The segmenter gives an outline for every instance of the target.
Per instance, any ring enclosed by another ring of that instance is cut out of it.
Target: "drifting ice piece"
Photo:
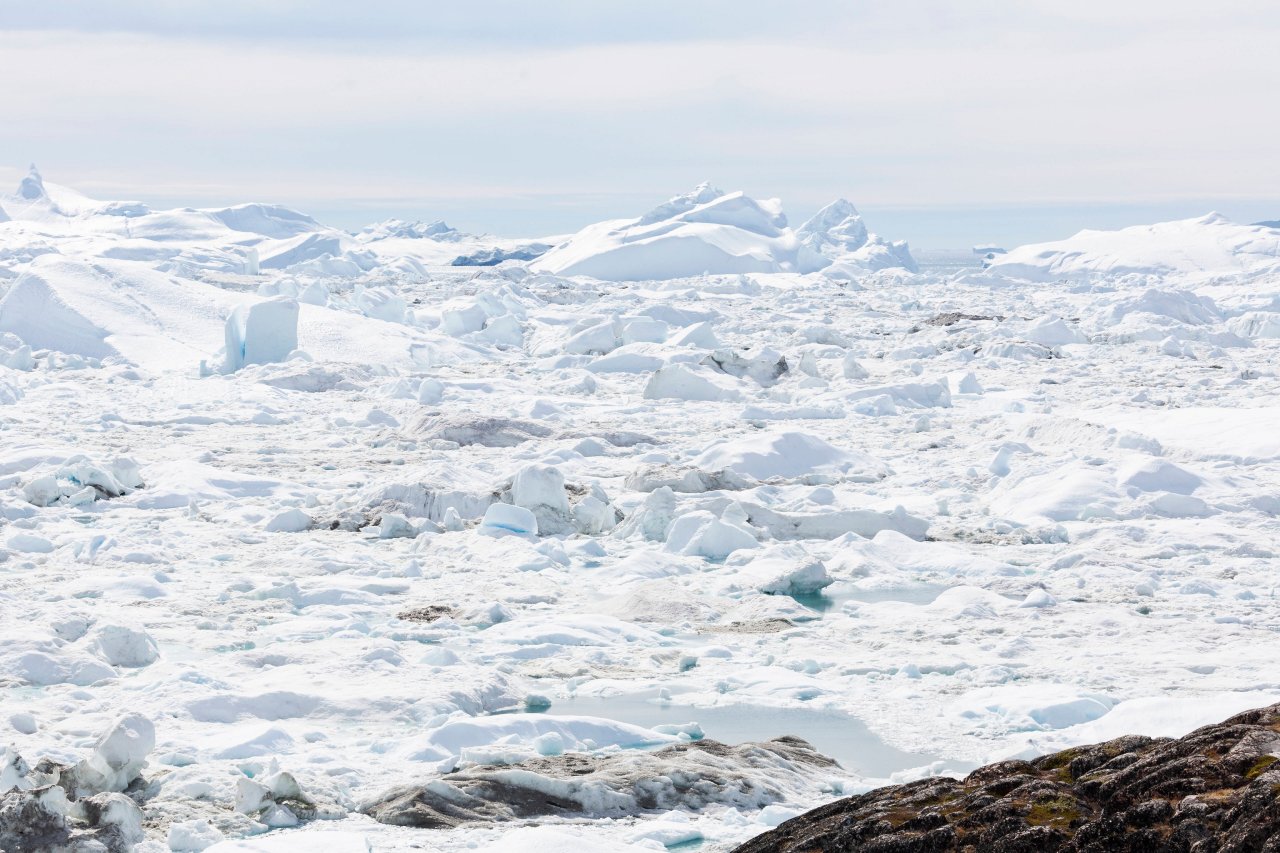
[[[501,503],[496,503],[489,506],[481,523],[481,529],[492,531],[502,530],[527,535],[537,535],[539,531],[537,521],[533,512],[525,508]]]
[[[290,299],[273,299],[236,307],[228,318],[225,329],[226,351],[226,369],[230,372],[249,364],[261,364],[285,361],[291,352],[297,349],[298,302]]]
[[[561,472],[553,466],[534,464],[524,468],[514,476],[511,496],[514,506],[526,509],[532,513],[536,520],[535,532],[541,535],[552,535],[572,532],[573,526],[570,516],[570,507],[565,488],[565,481]]]
[[[78,763],[74,769],[76,786],[81,796],[99,792],[122,791],[137,777],[155,743],[154,727],[150,720],[139,714],[129,714],[119,719],[97,740],[92,755]]]

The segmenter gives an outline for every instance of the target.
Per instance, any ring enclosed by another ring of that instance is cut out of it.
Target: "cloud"
[[[473,206],[477,199],[582,206],[640,197],[661,198],[703,178],[785,199],[793,209],[844,194],[864,205],[924,206],[1220,197],[1280,198],[1272,148],[1280,118],[1270,105],[1280,80],[1273,47],[1280,32],[1280,7],[1246,0],[1224,0],[1212,16],[1190,3],[1002,0],[779,4],[712,0],[654,4],[544,3],[419,4],[391,0],[361,8],[328,0],[211,3],[183,0],[19,3],[0,12],[0,79],[6,80],[7,131],[0,139],[0,161],[21,165],[34,158],[61,181],[141,196],[195,194],[190,202],[282,199],[356,208],[420,202]]]

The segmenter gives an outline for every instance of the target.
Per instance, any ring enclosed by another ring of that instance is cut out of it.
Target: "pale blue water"
[[[834,758],[846,769],[867,777],[884,778],[895,772],[944,760],[942,755],[904,751],[886,743],[858,718],[834,711],[801,707],[777,708],[748,705],[725,705],[709,707],[693,707],[642,695],[557,699],[545,713],[602,717],[648,728],[660,725],[675,725],[697,722],[707,738],[733,744],[751,741],[762,741],[785,735],[797,736],[809,742],[820,752]],[[969,768],[956,763],[955,772],[963,772]]]
[[[848,583],[837,582],[817,593],[790,596],[798,602],[811,609],[823,612],[833,609],[849,601],[856,601],[865,603],[900,602],[916,605],[930,604],[944,591],[949,588],[944,585],[923,583],[895,587],[871,589],[861,589]]]

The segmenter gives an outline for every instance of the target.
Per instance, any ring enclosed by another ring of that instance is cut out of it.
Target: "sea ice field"
[[[0,204],[0,793],[0,841],[21,850],[249,853],[407,851],[727,851],[792,816],[851,792],[1134,733],[1172,736],[1280,698],[1276,555],[1280,532],[1280,227],[1232,222],[1216,214],[990,252],[967,266],[919,263],[906,243],[871,233],[852,203],[839,199],[804,223],[788,223],[781,202],[703,186],[572,234],[512,239],[460,233],[444,223],[388,221],[347,232],[280,205],[154,210],[139,202],[95,200],[45,180],[35,168]]]

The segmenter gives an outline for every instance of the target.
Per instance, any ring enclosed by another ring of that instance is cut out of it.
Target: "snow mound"
[[[1064,279],[1088,279],[1105,275],[1144,274],[1158,276],[1248,272],[1277,267],[1280,256],[1280,230],[1263,226],[1237,224],[1216,212],[1197,218],[1130,227],[1113,231],[1085,230],[1066,240],[1023,246],[990,260],[987,269],[1007,277],[1043,282]]]
[[[709,471],[730,471],[762,481],[777,478],[788,479],[824,473],[871,475],[874,479],[884,475],[886,470],[883,464],[868,455],[836,447],[815,435],[798,431],[770,431],[759,434],[720,441],[708,448],[693,461],[698,468]]]
[[[541,257],[531,268],[565,276],[581,275],[609,281],[628,281],[686,277],[704,274],[728,274],[815,271],[829,262],[802,244],[789,228],[779,200],[756,201],[741,192],[725,193],[704,182],[689,193],[675,197],[637,219],[607,221],[588,226]]]
[[[690,401],[735,401],[741,399],[741,392],[732,378],[709,368],[678,363],[660,368],[652,374],[645,386],[643,393],[644,399],[655,400],[672,399]]]

